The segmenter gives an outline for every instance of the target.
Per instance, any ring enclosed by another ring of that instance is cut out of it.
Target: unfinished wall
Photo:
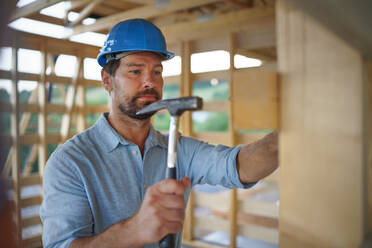
[[[366,130],[363,126],[365,116],[363,112],[365,103],[364,85],[366,81],[364,75],[364,61],[360,53],[303,12],[290,5],[286,0],[278,1],[277,8],[278,59],[281,78],[281,113],[280,158],[281,173],[280,178],[280,208],[279,239],[281,247],[358,247],[362,242],[365,230],[367,197],[365,192],[367,181],[365,176],[366,162],[364,155]]]

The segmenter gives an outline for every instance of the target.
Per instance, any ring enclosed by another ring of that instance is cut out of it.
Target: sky
[[[212,71],[226,70],[230,68],[230,56],[227,51],[220,50],[193,54],[191,56],[191,69],[192,73],[196,73]],[[55,38],[62,38],[69,34],[71,30],[63,26],[37,21],[26,18],[20,18],[9,24],[11,28],[27,32]],[[19,62],[18,66],[21,72],[35,73],[36,74],[40,73],[41,64],[41,55],[39,51],[35,51],[24,49],[20,49],[18,53]],[[72,76],[74,65],[76,61],[75,57],[67,55],[60,55],[57,61],[55,69],[57,76]],[[105,35],[93,32],[88,32],[73,36],[69,39],[72,41],[93,45],[98,47],[102,46],[106,37]],[[95,59],[96,58],[86,58],[84,61],[84,77],[88,79],[100,80],[100,68]],[[178,55],[171,60],[163,62],[164,71],[163,76],[181,75],[181,59]],[[69,2],[61,2],[50,7],[41,10],[40,13],[62,19],[64,16],[65,8],[69,7]],[[234,64],[236,68],[242,68],[259,66],[263,63],[259,60],[239,55],[234,55]],[[11,56],[11,48],[0,48],[0,70],[10,70]],[[33,90],[36,86],[38,82],[24,81],[19,81],[19,91],[26,90]],[[11,84],[10,80],[6,80],[0,79],[0,88],[4,88],[10,91]],[[36,0],[21,0],[17,3],[17,7],[22,7]],[[96,22],[94,18],[86,18],[82,23],[86,25]],[[72,11],[68,17],[71,22],[79,15]],[[211,85],[216,84],[216,80],[211,80]]]

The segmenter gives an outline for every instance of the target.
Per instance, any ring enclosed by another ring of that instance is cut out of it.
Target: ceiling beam
[[[66,9],[66,12],[69,12],[75,9],[88,4],[91,1],[89,0],[71,0],[70,3],[70,7]]]
[[[269,6],[244,9],[225,14],[214,16],[214,18],[209,21],[203,22],[199,22],[196,20],[162,27],[161,29],[166,37],[167,43],[176,43],[181,41],[194,40],[218,35],[222,35],[231,32],[249,32],[253,34],[261,35],[266,32],[275,32],[275,10],[274,6],[270,5]],[[276,44],[270,44],[270,46],[275,45]]]
[[[14,13],[11,15],[9,23],[17,19],[22,17],[26,17],[34,13],[36,13],[43,9],[62,1],[64,0],[38,0],[36,1],[26,5],[23,7],[15,9]]]
[[[151,18],[157,16],[162,15],[180,10],[184,10],[190,8],[196,7],[220,1],[222,0],[171,0],[169,4],[162,7],[157,8],[153,5],[148,5],[129,10],[121,13],[115,14],[105,17],[99,19],[94,23],[90,25],[79,25],[73,28],[72,32],[70,36],[90,31],[96,31],[112,27],[117,23],[124,20],[134,18]]]
[[[95,7],[104,1],[105,0],[93,0],[81,11],[77,19],[72,22],[71,25],[72,26],[74,26],[78,24],[79,23],[91,13]]]
[[[266,62],[273,61],[275,61],[277,57],[269,55],[262,53],[262,52],[249,49],[237,49],[236,54],[239,54],[247,57],[252,58],[258,59]]]

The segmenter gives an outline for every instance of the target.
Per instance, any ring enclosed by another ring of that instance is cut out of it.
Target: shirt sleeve
[[[252,183],[241,183],[236,167],[237,156],[242,146],[233,147],[229,147],[222,145],[215,146],[189,137],[180,137],[179,144],[179,151],[178,149],[179,156],[177,157],[180,171],[180,177],[185,176],[191,178],[192,185],[201,184],[220,185],[229,188],[249,188],[256,184],[256,182]]]
[[[55,151],[48,161],[45,170],[43,180],[43,190],[44,198],[40,210],[40,215],[43,225],[43,246],[47,248],[52,247],[68,247],[72,241],[79,237],[92,236],[92,215],[85,190],[83,183],[76,168],[73,167],[73,162],[62,153]]]

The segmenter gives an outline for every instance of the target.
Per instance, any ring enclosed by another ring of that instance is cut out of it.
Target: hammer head
[[[172,116],[180,116],[184,111],[191,110],[198,110],[202,108],[203,103],[202,98],[198,97],[184,97],[180,98],[166,99],[158,101],[157,101],[147,106],[135,114],[137,115],[141,115],[145,114],[154,113],[162,109],[167,109]]]

